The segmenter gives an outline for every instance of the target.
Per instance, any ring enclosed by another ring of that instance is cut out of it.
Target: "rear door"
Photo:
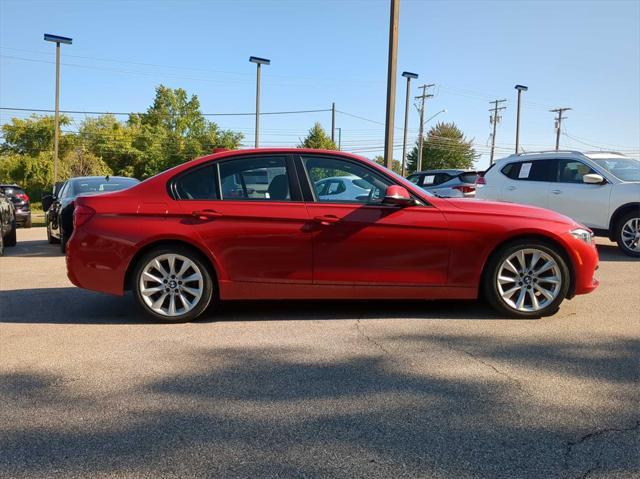
[[[186,221],[205,243],[228,278],[235,282],[307,283],[312,281],[312,248],[308,214],[300,192],[297,176],[291,174],[293,167],[292,158],[282,155],[248,155],[210,163],[182,174],[172,182],[172,193],[179,199]]]
[[[500,200],[510,202],[530,205],[547,208],[549,191],[555,176],[555,160],[551,159],[545,159],[541,160],[537,160],[513,162],[502,167],[501,172],[506,178],[503,182],[500,194]]]
[[[387,186],[393,184],[392,180],[356,161],[327,156],[304,155],[301,160],[314,201],[308,203],[309,214],[313,223],[313,280],[315,284],[374,285],[442,285],[446,283],[449,258],[449,235],[447,223],[441,212],[433,207],[424,205],[403,207],[381,204]],[[352,198],[334,198],[319,195],[314,186],[323,178],[336,176],[354,176],[360,185],[368,185],[369,194],[365,197],[355,190]]]
[[[604,229],[608,229],[609,207],[612,184],[608,183],[600,184],[587,184],[583,182],[583,176],[587,174],[598,174],[586,164],[576,159],[558,159],[556,181],[550,189],[549,200],[549,208],[565,215],[589,227]]]

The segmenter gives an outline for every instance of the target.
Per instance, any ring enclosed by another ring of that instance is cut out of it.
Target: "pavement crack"
[[[356,321],[356,328],[359,334],[367,341],[374,345],[385,354],[389,355],[390,353],[381,343],[372,338],[363,331],[361,321],[359,317]]]
[[[583,435],[578,439],[566,442],[565,449],[565,455],[564,459],[565,463],[565,468],[568,468],[571,457],[575,448],[585,443],[601,439],[605,436],[612,434],[622,434],[640,430],[640,420],[636,420],[635,424],[631,426],[623,428],[605,428],[596,430]],[[576,478],[578,479],[585,479],[592,473],[599,469],[601,465],[601,455],[602,451],[599,451],[598,457],[595,464],[589,468],[583,473]]]

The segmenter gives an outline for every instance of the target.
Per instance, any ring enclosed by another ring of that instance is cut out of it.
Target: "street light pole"
[[[401,75],[407,79],[406,86],[405,116],[404,121],[403,143],[402,158],[402,166],[401,173],[404,177],[406,173],[406,154],[407,144],[408,122],[409,103],[410,93],[410,85],[411,79],[418,79],[418,74],[413,73],[405,71]]]
[[[392,168],[393,151],[394,129],[395,102],[396,84],[397,48],[400,0],[390,0],[390,17],[389,40],[388,66],[387,85],[386,113],[385,128],[385,137],[384,158],[385,166],[390,169]]]
[[[256,91],[256,101],[255,134],[255,148],[259,148],[259,128],[260,106],[260,92],[261,70],[261,64],[270,65],[270,60],[268,59],[252,56],[251,55],[249,61],[257,64]]]
[[[519,152],[519,140],[520,122],[521,100],[521,93],[528,90],[527,86],[517,84],[514,88],[518,91],[517,98],[517,109],[516,128],[515,151],[517,155]]]
[[[48,34],[44,34],[44,40],[56,43],[56,66],[55,89],[55,105],[54,128],[54,160],[53,183],[57,182],[58,173],[59,151],[59,94],[60,72],[60,47],[61,43],[72,44],[72,40],[71,38]]]

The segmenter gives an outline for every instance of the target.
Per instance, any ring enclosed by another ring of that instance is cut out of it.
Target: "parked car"
[[[535,207],[434,197],[407,180],[366,159],[343,152],[278,148],[222,152],[184,163],[125,190],[96,196],[80,196],[75,199],[74,231],[69,241],[66,260],[69,279],[78,287],[119,295],[131,288],[139,305],[156,320],[183,321],[195,319],[211,304],[221,300],[274,299],[474,299],[483,293],[496,309],[507,315],[528,318],[553,314],[564,299],[593,291],[599,282],[593,277],[599,258],[589,230],[563,215]],[[338,200],[318,195],[317,182],[337,173],[360,178],[373,187],[367,197],[358,194]],[[262,196],[250,195],[242,178],[264,171],[270,180]],[[221,186],[231,175],[239,179],[242,194],[226,197]]]
[[[0,191],[0,256],[4,254],[4,248],[14,246],[17,244],[15,209],[12,201]]]
[[[568,216],[592,229],[595,233],[617,242],[621,251],[630,256],[640,257],[640,162],[615,152],[550,151],[512,155],[495,163],[479,181],[478,198],[533,205],[553,210]]]
[[[345,176],[336,176],[323,179],[315,182],[315,189],[318,198],[322,201],[338,200],[360,198],[367,199],[373,187],[374,186],[358,176],[350,175]]]
[[[475,197],[476,189],[476,182],[478,175],[478,171],[467,170],[451,169],[449,170],[429,170],[417,172],[410,175],[407,179],[413,183],[434,194],[441,197],[456,197],[460,198],[465,197]]]
[[[0,184],[0,193],[3,193],[6,197],[10,199],[14,206],[16,222],[18,226],[29,228],[31,227],[31,219],[30,200],[24,189],[15,184]]]
[[[75,177],[68,180],[61,185],[57,185],[57,193],[43,197],[43,208],[45,212],[47,231],[47,236],[49,243],[59,243],[61,252],[65,253],[67,243],[73,231],[73,212],[75,205],[75,199],[80,195],[95,195],[125,189],[140,182],[134,178],[114,176],[88,176],[86,177]]]

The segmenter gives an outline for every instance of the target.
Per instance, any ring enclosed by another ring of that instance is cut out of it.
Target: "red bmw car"
[[[79,197],[76,201],[73,233],[67,248],[68,277],[78,287],[119,295],[130,289],[143,309],[155,318],[168,321],[195,320],[210,304],[223,300],[274,299],[475,299],[482,293],[498,311],[509,316],[532,318],[555,313],[563,299],[593,291],[599,284],[593,276],[599,260],[591,231],[562,215],[543,209],[513,204],[438,198],[367,159],[340,152],[281,148],[221,152],[182,164],[125,190],[97,196]]]

